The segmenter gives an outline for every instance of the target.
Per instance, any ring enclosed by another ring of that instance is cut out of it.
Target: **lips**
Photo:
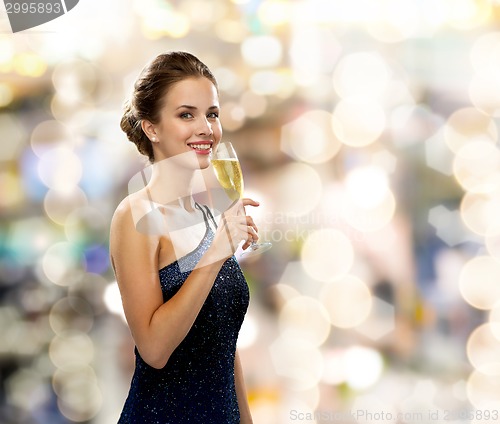
[[[214,143],[210,142],[206,142],[204,141],[202,142],[198,142],[188,143],[188,146],[192,149],[198,154],[202,154],[206,155],[210,154],[212,145]]]

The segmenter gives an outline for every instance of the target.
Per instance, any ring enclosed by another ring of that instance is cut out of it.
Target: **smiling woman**
[[[122,201],[112,219],[110,239],[111,259],[121,294],[125,315],[136,345],[136,367],[131,386],[119,423],[180,423],[231,424],[252,422],[246,397],[241,368],[236,350],[237,337],[249,303],[249,291],[243,274],[234,256],[235,249],[242,240],[246,249],[257,236],[257,229],[251,217],[245,215],[243,205],[259,206],[257,202],[246,198],[226,210],[218,227],[210,208],[197,203],[192,196],[193,182],[198,171],[210,167],[210,152],[216,148],[222,138],[217,84],[210,70],[192,54],[181,52],[160,55],[145,68],[135,85],[131,100],[127,103],[121,124],[129,139],[152,163],[152,176],[145,186]]]

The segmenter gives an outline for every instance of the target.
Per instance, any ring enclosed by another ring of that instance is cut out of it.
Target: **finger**
[[[251,241],[257,241],[259,239],[259,235],[258,234],[254,229],[253,227],[249,226],[247,228],[247,232],[249,235],[251,239]]]
[[[243,206],[252,206],[257,207],[261,204],[259,202],[254,200],[250,198],[244,198],[242,199],[241,199]]]
[[[258,228],[255,223],[252,217],[250,216],[246,216],[246,221],[248,226],[252,227],[255,231],[257,234],[258,232]]]

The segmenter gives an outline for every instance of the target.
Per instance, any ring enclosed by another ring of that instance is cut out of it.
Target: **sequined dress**
[[[129,393],[119,420],[118,424],[182,424],[186,423],[209,424],[235,424],[240,422],[234,379],[234,363],[237,337],[249,303],[249,293],[246,281],[234,256],[224,263],[200,312],[188,334],[172,354],[164,368],[156,369],[145,363],[135,347],[136,365]],[[161,269],[159,275],[164,302],[168,301],[180,288],[191,272],[182,269],[192,269],[210,245],[214,235],[209,223],[213,218],[209,210],[196,204],[197,208],[203,212],[206,225],[206,232],[198,247],[183,257]]]

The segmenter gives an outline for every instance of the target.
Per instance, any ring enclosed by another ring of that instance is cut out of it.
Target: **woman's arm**
[[[234,366],[235,378],[235,385],[238,403],[240,414],[240,424],[252,424],[253,422],[248,402],[246,390],[243,373],[239,356],[238,351],[236,351],[235,362]]]
[[[136,345],[143,359],[152,367],[163,369],[171,354],[185,337],[191,328],[208,295],[224,261],[233,254],[236,247],[241,240],[245,240],[254,235],[249,226],[256,229],[251,218],[231,211],[217,231],[212,244],[200,261],[199,265],[191,273],[177,293],[168,301],[164,303],[158,275],[159,236],[136,231],[129,201],[125,200],[118,208],[111,223],[110,244],[111,259],[121,294],[126,318]],[[244,204],[259,205],[255,202],[245,199]],[[229,236],[234,243],[226,242]]]

